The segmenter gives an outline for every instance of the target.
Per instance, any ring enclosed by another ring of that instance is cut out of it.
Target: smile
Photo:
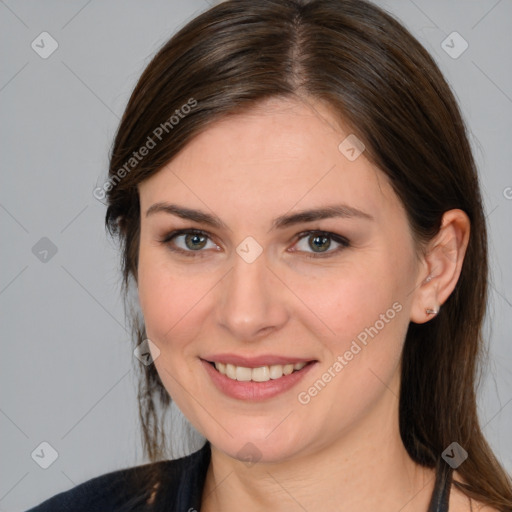
[[[252,368],[217,362],[213,362],[214,365],[218,372],[232,380],[248,382],[248,381],[259,382],[266,382],[272,379],[273,380],[289,375],[295,371],[299,371],[306,366],[307,362],[294,363],[296,364],[291,363],[283,365],[279,364],[275,365]]]
[[[247,362],[237,357],[226,357],[223,359],[231,359],[231,362],[212,361],[201,359],[202,365],[209,377],[210,381],[222,394],[235,399],[246,401],[259,401],[272,398],[294,388],[310,371],[318,365],[318,361],[314,360],[306,361],[287,362],[283,359],[282,364],[264,364],[269,362],[277,363],[276,358],[261,358],[257,363],[253,360]],[[252,365],[250,366],[243,366],[239,363]],[[267,359],[267,361],[260,360]]]

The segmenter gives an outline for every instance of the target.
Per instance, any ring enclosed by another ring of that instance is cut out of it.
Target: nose
[[[289,319],[289,312],[285,287],[267,266],[267,260],[264,252],[252,263],[247,262],[237,254],[234,255],[233,269],[222,279],[222,285],[217,288],[218,298],[216,305],[216,316],[218,324],[221,328],[229,332],[231,338],[241,341],[255,341],[266,335],[282,328]]]

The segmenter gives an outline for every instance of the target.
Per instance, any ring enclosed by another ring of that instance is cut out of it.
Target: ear
[[[428,245],[419,267],[418,278],[414,292],[411,309],[410,320],[418,324],[425,323],[436,315],[442,305],[448,298],[453,291],[459,278],[470,235],[470,220],[465,212],[459,209],[453,209],[444,213],[440,230],[436,236]]]

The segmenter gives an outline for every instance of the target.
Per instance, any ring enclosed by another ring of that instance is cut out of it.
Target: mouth
[[[316,360],[297,360],[288,362],[284,360],[277,362],[275,357],[249,361],[232,356],[233,357],[223,357],[224,361],[200,359],[202,364],[214,386],[223,394],[231,398],[246,401],[259,401],[269,399],[286,392],[296,386],[320,362]],[[272,362],[276,364],[263,364]],[[247,366],[241,366],[241,362]],[[225,361],[230,358],[231,362]]]
[[[249,367],[239,366],[227,363],[207,361],[212,366],[221,374],[232,380],[243,382],[266,382],[279,379],[283,377],[299,371],[309,364],[315,363],[314,361],[294,363],[267,365],[253,368]]]

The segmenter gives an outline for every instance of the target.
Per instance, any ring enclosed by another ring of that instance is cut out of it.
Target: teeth
[[[288,364],[283,366],[283,371],[284,375],[288,375],[292,373],[294,369],[294,365],[292,364]]]
[[[265,382],[269,380],[270,380],[270,374],[268,365],[263,367],[255,368],[252,369],[251,374],[251,380],[258,382]]]
[[[237,366],[236,369],[236,380],[239,381],[250,381],[252,377],[252,369],[244,367],[241,367]]]
[[[273,365],[269,367],[269,375],[271,379],[277,379],[283,376],[283,366],[281,365]]]
[[[264,366],[256,368],[250,368],[215,362],[216,369],[222,374],[233,380],[244,381],[265,382],[273,379],[277,379],[290,374],[294,371],[300,370],[307,364],[304,362],[292,364]]]
[[[227,364],[226,367],[226,371],[225,375],[234,380],[236,380],[236,368],[235,366],[231,364]],[[217,369],[220,371],[221,371],[218,367]]]

